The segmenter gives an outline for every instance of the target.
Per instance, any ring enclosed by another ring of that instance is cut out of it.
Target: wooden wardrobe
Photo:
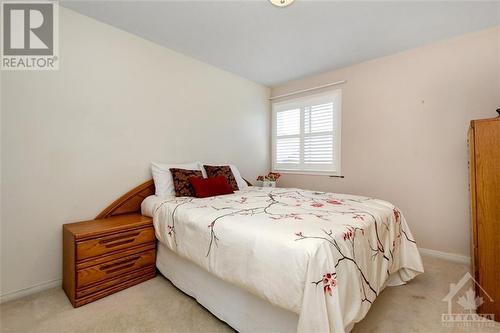
[[[469,165],[472,221],[471,244],[472,274],[481,287],[476,285],[476,295],[481,296],[484,302],[478,309],[478,313],[485,314],[494,314],[496,321],[500,321],[500,117],[491,119],[475,120],[471,121],[469,132]]]

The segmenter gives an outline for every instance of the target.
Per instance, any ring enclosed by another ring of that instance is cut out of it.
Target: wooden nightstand
[[[155,233],[151,218],[138,214],[125,214],[102,219],[67,224],[63,225],[63,288],[74,307],[80,306],[144,281],[154,277],[156,273],[155,265],[156,247]]]

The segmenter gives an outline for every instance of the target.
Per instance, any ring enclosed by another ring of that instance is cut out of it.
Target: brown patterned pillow
[[[190,170],[174,168],[169,168],[172,175],[175,192],[176,197],[185,196],[190,196],[194,197],[195,195],[194,191],[191,184],[189,180],[190,177],[198,177],[202,178],[202,172],[198,170]]]
[[[233,174],[229,165],[223,166],[214,166],[204,165],[204,168],[206,171],[208,178],[211,178],[219,176],[223,176],[227,179],[233,190],[234,191],[240,190],[239,189],[236,180]]]

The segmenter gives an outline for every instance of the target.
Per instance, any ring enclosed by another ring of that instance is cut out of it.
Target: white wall
[[[471,119],[496,117],[495,109],[500,107],[500,27],[467,35],[338,70],[287,83],[273,88],[271,95],[275,95],[345,79],[349,82],[341,87],[343,92],[342,137],[342,171],[344,179],[330,178],[322,176],[305,176],[285,175],[280,182],[280,186],[308,188],[318,190],[359,194],[386,199],[398,205],[405,215],[419,246],[439,251],[464,255],[469,254],[469,212],[466,133]]]
[[[61,277],[61,259],[62,223],[93,218],[112,201],[131,188],[150,178],[149,161],[180,162],[199,160],[213,163],[230,161],[238,165],[244,177],[252,179],[269,168],[269,89],[265,87],[182,55],[64,8],[60,8],[60,70],[48,72],[1,72],[1,114],[2,182],[1,295],[53,281],[55,285]]]

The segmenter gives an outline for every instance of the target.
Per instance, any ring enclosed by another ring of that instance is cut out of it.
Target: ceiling
[[[273,7],[267,0],[231,1],[130,1],[63,1],[63,6],[142,37],[164,46],[262,84],[270,86],[324,71],[336,69],[465,33],[479,30],[500,24],[500,2],[430,1],[367,1],[320,1],[296,0],[291,6],[284,8]]]

